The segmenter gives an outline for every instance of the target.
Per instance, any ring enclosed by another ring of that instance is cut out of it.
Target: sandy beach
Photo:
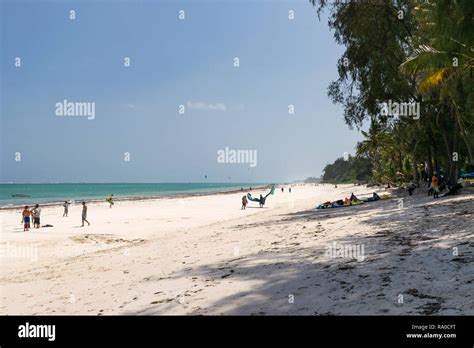
[[[1,211],[2,268],[0,314],[68,314],[195,315],[280,314],[303,315],[365,315],[434,314],[445,315],[474,314],[474,290],[472,264],[474,260],[474,191],[465,190],[461,195],[435,200],[420,189],[413,197],[404,197],[402,207],[396,198],[346,208],[319,210],[314,209],[319,203],[355,194],[367,198],[375,189],[362,186],[340,185],[337,189],[332,185],[294,185],[292,192],[276,190],[262,210],[252,201],[246,210],[240,210],[241,193],[136,201],[120,201],[111,210],[106,203],[90,203],[88,216],[91,226],[80,228],[80,205],[71,206],[68,217],[62,217],[62,207],[45,207],[42,212],[42,223],[55,226],[23,232],[20,210]],[[327,251],[342,246],[360,246],[363,254],[356,258]]]

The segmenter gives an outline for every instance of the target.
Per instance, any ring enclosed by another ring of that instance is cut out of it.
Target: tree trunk
[[[427,158],[425,164],[426,162],[426,174],[430,180],[433,175],[433,164],[431,150],[429,147],[427,150]]]
[[[453,185],[457,182],[458,168],[459,141],[459,127],[457,127],[457,123],[455,123],[451,142],[448,138],[446,133],[443,134],[443,138],[445,143],[446,149],[446,156],[447,154],[446,163],[446,167],[445,180],[448,185]]]
[[[414,154],[412,157],[413,167],[413,178],[414,182],[418,182],[419,180],[419,176],[417,164],[418,163],[417,158]]]

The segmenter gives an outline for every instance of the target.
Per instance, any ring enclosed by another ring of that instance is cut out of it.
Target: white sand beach
[[[368,197],[374,189],[361,186],[341,185],[336,189],[333,185],[301,185],[292,187],[292,193],[276,191],[262,210],[252,201],[246,210],[241,210],[241,193],[136,201],[120,201],[110,210],[106,202],[89,204],[88,218],[92,226],[80,227],[81,209],[79,203],[69,209],[69,217],[62,217],[62,207],[44,207],[42,213],[42,223],[55,226],[23,232],[20,210],[0,210],[2,246],[0,292],[0,314],[57,314],[205,315],[266,314],[317,315],[434,314],[445,315],[474,314],[474,274],[472,266],[474,259],[474,191],[465,190],[461,195],[435,200],[420,190],[412,197],[404,197],[402,209],[397,199],[389,199],[346,208],[319,210],[314,209],[319,203],[355,194]],[[363,246],[363,258],[328,256],[327,246]]]

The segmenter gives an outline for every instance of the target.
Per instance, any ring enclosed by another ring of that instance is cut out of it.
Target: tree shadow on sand
[[[304,223],[327,220],[334,218],[353,218],[358,216],[364,224],[373,228],[373,233],[357,234],[347,234],[339,238],[327,239],[322,243],[317,243],[317,233],[311,228],[294,233],[294,237],[281,242],[276,241],[266,248],[254,254],[231,258],[222,263],[204,265],[173,274],[172,278],[193,280],[195,285],[184,294],[186,301],[185,309],[188,314],[262,315],[266,314],[319,315],[378,315],[383,314],[398,315],[402,314],[413,315],[470,315],[474,314],[474,293],[472,265],[474,258],[473,226],[474,210],[473,199],[447,200],[434,202],[420,196],[407,199],[403,209],[399,209],[395,201],[385,201],[355,207],[336,209],[332,212],[312,210],[282,215],[279,220],[264,224],[278,230],[285,224]],[[327,256],[328,244],[341,245],[363,245],[365,253],[363,259]],[[212,301],[204,308],[193,307],[193,299],[204,296]],[[146,308],[140,314],[160,314],[164,308],[157,305]],[[311,247],[302,247],[297,240],[301,238],[311,238],[316,243]],[[240,228],[255,228],[252,224]]]

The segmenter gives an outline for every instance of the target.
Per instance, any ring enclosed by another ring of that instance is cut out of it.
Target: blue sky
[[[3,0],[2,4],[1,79],[1,181],[8,182],[280,182],[320,175],[324,166],[346,152],[352,153],[360,134],[344,125],[341,107],[332,104],[326,93],[329,82],[337,78],[336,63],[344,49],[335,44],[324,17],[319,21],[314,9],[307,0],[277,1],[252,0],[234,1],[41,1]],[[95,115],[93,121],[83,117],[58,117],[55,113],[55,104],[66,99],[72,102],[95,102]],[[224,148],[256,150],[258,162],[252,169],[245,163],[217,163],[217,151]],[[287,114],[290,103],[295,106],[295,115]],[[69,10],[75,10],[76,20],[69,20]],[[288,10],[294,10],[295,20],[288,20]],[[124,57],[130,57],[131,67],[124,67]],[[185,114],[178,114],[179,105],[186,105]],[[179,10],[185,10],[185,21],[178,18]],[[15,57],[21,57],[21,67],[15,67]],[[234,67],[234,57],[240,58],[240,67]],[[15,161],[16,152],[21,153],[21,161]],[[123,160],[126,152],[130,153],[130,161]]]

